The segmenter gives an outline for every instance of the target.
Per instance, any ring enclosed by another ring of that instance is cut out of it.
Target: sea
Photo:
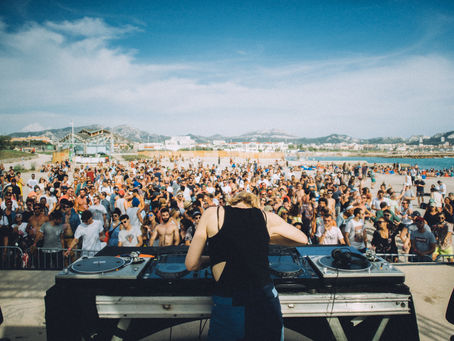
[[[398,163],[402,165],[409,165],[413,166],[417,164],[420,169],[434,169],[438,170],[449,169],[454,169],[454,158],[421,158],[417,159],[413,158],[394,158],[372,157],[353,157],[331,156],[325,157],[308,157],[306,161],[331,161],[335,162],[354,161],[365,161],[371,164],[378,163],[376,164],[384,163],[389,164]]]

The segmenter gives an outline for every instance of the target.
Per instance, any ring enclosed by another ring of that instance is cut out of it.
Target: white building
[[[165,141],[165,149],[175,151],[182,149],[190,149],[195,147],[196,145],[195,141],[189,136],[175,136],[170,138],[170,139]]]

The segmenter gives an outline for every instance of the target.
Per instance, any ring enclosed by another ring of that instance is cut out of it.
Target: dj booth
[[[206,268],[191,273],[183,266],[188,247],[140,248],[115,248],[102,249],[95,257],[80,259],[56,275],[56,284],[45,293],[47,340],[138,340],[161,330],[186,322],[209,319],[211,307],[211,296],[214,282],[210,269]],[[280,298],[285,327],[300,333],[313,340],[420,340],[412,297],[408,287],[404,283],[404,274],[382,258],[373,255],[363,256],[354,247],[312,246],[294,248],[271,246],[269,252],[269,262],[271,275]]]

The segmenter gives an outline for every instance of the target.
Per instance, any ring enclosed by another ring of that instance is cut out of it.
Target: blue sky
[[[132,1],[38,1],[2,0],[0,4],[0,105],[1,133],[65,127],[73,120],[76,126],[96,123],[110,126],[125,124],[157,134],[173,135],[191,133],[208,136],[214,134],[239,135],[249,131],[276,129],[298,136],[314,137],[335,133],[348,134],[355,137],[429,135],[454,129],[452,118],[454,111],[454,1]]]

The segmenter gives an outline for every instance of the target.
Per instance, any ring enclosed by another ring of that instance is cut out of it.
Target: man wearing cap
[[[125,191],[122,189],[121,188],[118,192],[119,196],[116,199],[115,204],[115,208],[119,208],[122,214],[122,215],[126,214],[126,209],[127,209],[126,205],[127,203],[125,197]]]
[[[187,228],[186,233],[184,238],[185,244],[186,245],[190,245],[199,222],[201,217],[201,213],[198,211],[194,211],[192,214],[192,225]]]
[[[432,262],[432,253],[435,251],[436,243],[435,237],[433,233],[425,228],[425,222],[424,218],[420,217],[416,217],[415,222],[418,229],[412,232],[410,237],[411,241],[411,252],[416,255],[408,260],[415,262]]]
[[[66,199],[62,199],[60,202],[60,207],[63,214],[64,233],[63,237],[64,241],[64,248],[69,248],[73,239],[75,231],[80,224],[80,220],[79,216],[76,212],[72,207],[74,205],[70,201]]]

